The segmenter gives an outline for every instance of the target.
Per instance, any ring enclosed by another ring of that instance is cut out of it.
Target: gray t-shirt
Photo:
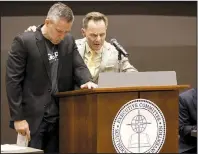
[[[51,95],[52,101],[48,104],[47,104],[44,116],[44,118],[46,121],[54,123],[57,119],[59,115],[58,101],[53,95],[57,92],[58,92],[57,82],[57,78],[58,62],[58,45],[56,45],[52,44],[49,40],[45,39],[45,43],[48,56],[49,64],[50,64],[51,78],[52,85],[51,90],[52,88]]]

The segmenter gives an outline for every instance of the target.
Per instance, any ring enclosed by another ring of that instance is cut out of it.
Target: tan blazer
[[[98,73],[93,81],[96,82],[97,82],[99,73],[102,72],[116,72],[117,69],[118,71],[118,52],[114,46],[109,43],[105,41],[103,46],[102,59],[100,66],[100,68]],[[122,57],[121,66],[121,71],[124,72],[136,72],[138,71],[135,67],[130,64],[128,58]],[[85,47],[86,42],[86,38],[82,38],[84,39],[80,39],[76,40],[76,42],[79,52],[83,59],[84,59]]]

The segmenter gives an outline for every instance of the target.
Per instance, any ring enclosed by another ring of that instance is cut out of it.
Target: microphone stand
[[[121,51],[118,50],[118,71],[120,74],[121,70],[121,62],[122,58],[121,55]]]

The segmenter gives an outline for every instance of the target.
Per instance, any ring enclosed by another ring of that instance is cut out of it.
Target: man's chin
[[[52,43],[56,45],[60,43],[62,41],[52,41]]]
[[[95,52],[96,51],[99,51],[101,48],[101,46],[97,46],[99,47],[94,47]]]

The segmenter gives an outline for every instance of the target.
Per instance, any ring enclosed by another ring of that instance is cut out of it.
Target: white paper
[[[7,144],[3,144],[5,145],[1,145],[1,152],[14,151],[26,149],[28,147],[22,147],[22,146]]]
[[[17,139],[17,143],[16,144],[20,146],[27,147],[28,145],[28,140],[27,136],[24,136],[18,133]]]

